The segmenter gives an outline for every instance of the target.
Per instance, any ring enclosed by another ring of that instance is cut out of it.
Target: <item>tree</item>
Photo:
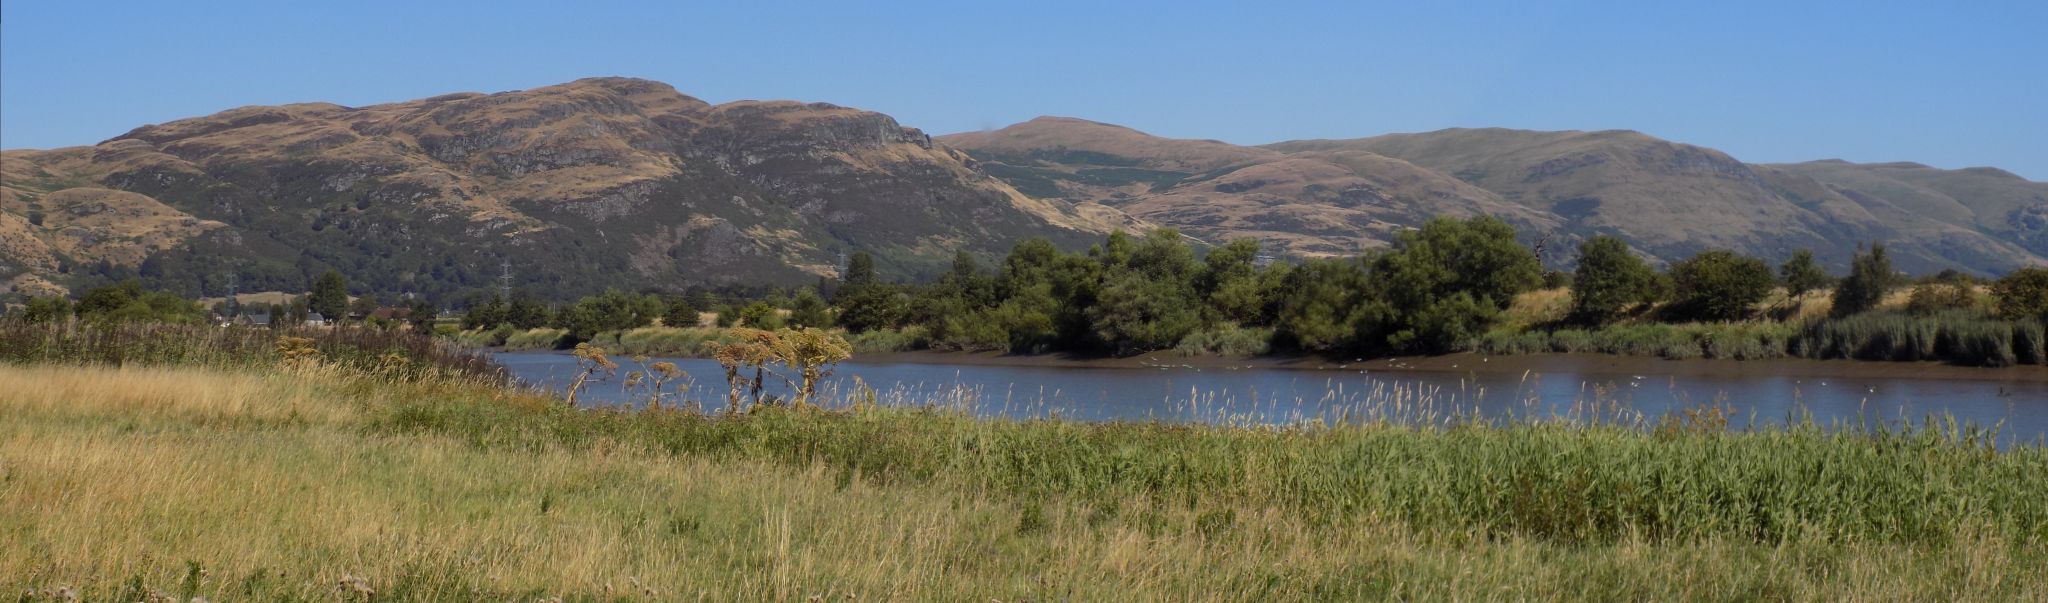
[[[714,324],[721,328],[728,328],[736,326],[739,320],[739,307],[729,304],[716,306],[714,310],[715,318]]]
[[[1951,310],[1974,308],[1977,302],[1973,286],[1969,285],[1935,281],[1918,284],[1911,289],[1906,308],[1909,313],[1924,316]]]
[[[1246,238],[1234,240],[1222,247],[1211,251],[1204,259],[1202,269],[1196,280],[1196,289],[1204,297],[1205,305],[1212,321],[1225,321],[1243,325],[1263,323],[1265,319],[1266,301],[1256,262],[1260,246],[1258,240]]]
[[[1473,297],[1469,292],[1460,291],[1432,301],[1427,305],[1404,316],[1401,325],[1387,336],[1387,343],[1394,348],[1437,354],[1455,351],[1479,335],[1497,319],[1502,310],[1494,304]]]
[[[1280,296],[1275,320],[1276,340],[1305,351],[1327,351],[1355,346],[1361,333],[1372,328],[1367,322],[1371,316],[1366,313],[1367,275],[1357,261],[1333,259],[1312,259],[1288,271],[1280,288],[1287,293]]]
[[[493,329],[504,323],[508,312],[508,308],[503,300],[494,294],[480,302],[472,302],[466,310],[462,319],[462,328],[466,330]]]
[[[505,322],[518,329],[533,329],[546,326],[552,317],[552,313],[548,307],[529,293],[523,290],[513,291],[511,302],[506,311]]]
[[[1788,298],[1796,299],[1808,292],[1820,289],[1828,284],[1829,277],[1815,260],[1812,252],[1805,250],[1798,250],[1779,267],[1780,282],[1787,290]]]
[[[1542,268],[1534,253],[1516,242],[1513,228],[1499,218],[1480,216],[1461,221],[1449,218],[1434,218],[1417,230],[1400,233],[1392,251],[1373,258],[1370,284],[1377,289],[1370,301],[1383,302],[1385,308],[1367,314],[1382,317],[1363,323],[1376,334],[1385,333],[1384,343],[1398,350],[1446,352],[1465,343],[1461,340],[1444,339],[1466,331],[1484,330],[1519,294],[1540,285]]]
[[[67,299],[59,295],[49,297],[35,297],[28,300],[24,308],[16,315],[22,320],[29,323],[44,323],[62,321],[72,315],[72,303]]]
[[[1148,278],[1137,271],[1122,270],[1106,278],[1095,303],[1088,308],[1087,315],[1100,339],[1110,345],[1119,354],[1171,347],[1199,327],[1199,309],[1188,302],[1188,296],[1172,280]]]
[[[777,308],[764,301],[756,301],[741,309],[738,314],[738,321],[741,325],[752,328],[766,330],[773,330],[783,327],[784,321]]]
[[[1773,271],[1765,261],[1724,250],[1710,250],[1698,254],[1672,267],[1671,274],[1675,290],[1672,311],[1679,317],[1697,320],[1725,321],[1743,319],[1751,313],[1753,306],[1768,296],[1775,280]]]
[[[2048,268],[2038,267],[2030,267],[2017,270],[1996,281],[1991,288],[1997,312],[2008,319],[2018,319],[2026,317],[2038,317],[2048,321]]]
[[[83,294],[74,308],[80,318],[108,313],[127,305],[141,297],[142,293],[140,280],[128,279],[118,284],[94,288]]]
[[[663,325],[668,327],[687,328],[699,326],[700,318],[698,311],[686,298],[679,296],[669,300],[661,319]]]
[[[313,281],[308,298],[309,311],[318,313],[331,320],[337,320],[346,317],[349,303],[346,280],[338,271],[328,270]]]
[[[424,333],[431,333],[439,311],[437,306],[423,297],[415,297],[408,303],[407,314],[407,319],[414,331]]]
[[[840,289],[836,298],[838,310],[837,321],[850,332],[857,333],[897,326],[908,311],[908,299],[897,292],[892,286],[876,283],[859,285],[848,284]]]
[[[867,252],[857,251],[849,256],[846,272],[842,280],[846,287],[858,287],[877,284],[877,277],[873,259]]]
[[[829,309],[821,296],[811,289],[807,288],[799,291],[792,301],[789,322],[792,326],[800,328],[821,328],[830,326],[832,319]]]
[[[1834,292],[1831,316],[1839,318],[1867,311],[1876,308],[1891,289],[1897,286],[1897,278],[1885,248],[1881,243],[1873,243],[1867,254],[1860,252],[1852,259],[1850,274],[1838,283]]]
[[[946,293],[960,299],[964,305],[970,308],[978,308],[993,305],[996,301],[996,281],[981,270],[978,260],[971,254],[963,250],[957,251],[951,270],[941,279],[941,287],[947,290]]]
[[[355,299],[348,304],[344,317],[360,317],[366,320],[382,306],[373,295],[366,294]]]
[[[628,294],[615,290],[608,290],[601,294],[584,298],[571,306],[564,308],[558,319],[557,326],[569,330],[568,337],[578,341],[586,341],[601,333],[637,328],[649,325],[663,310],[658,298]]]
[[[300,325],[310,319],[312,312],[308,296],[300,295],[290,299],[285,314],[288,318],[286,325]]]
[[[1094,328],[1095,335],[1119,353],[1142,351],[1174,346],[1183,337],[1200,327],[1200,300],[1194,291],[1194,279],[1199,269],[1191,250],[1176,229],[1158,229],[1149,233],[1139,242],[1127,245],[1120,243],[1112,247],[1128,248],[1118,252],[1125,260],[1115,264],[1105,264],[1105,273],[1094,302],[1086,308],[1086,316]]]
[[[1594,236],[1580,245],[1580,255],[1571,288],[1571,316],[1573,320],[1594,325],[1604,324],[1632,305],[1643,302],[1650,298],[1655,284],[1655,274],[1649,265],[1633,254],[1622,240],[1609,236]]]

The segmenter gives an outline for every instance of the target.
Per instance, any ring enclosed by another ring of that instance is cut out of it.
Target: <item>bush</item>
[[[1715,250],[1701,253],[1674,266],[1671,271],[1675,292],[1675,300],[1670,310],[1674,316],[1685,319],[1719,321],[1738,320],[1749,316],[1754,306],[1768,295],[1774,283],[1773,271],[1764,261],[1723,250]]]
[[[856,353],[900,352],[927,349],[931,346],[927,330],[918,326],[910,326],[899,330],[877,329],[849,335],[848,340]]]
[[[1644,262],[1630,252],[1628,246],[1618,238],[1597,235],[1581,245],[1579,262],[1573,279],[1571,317],[1574,321],[1590,324],[1603,324],[1630,306],[1652,299],[1655,285],[1654,271]]]
[[[1953,310],[1968,309],[1977,305],[1974,291],[1966,285],[1929,282],[1917,285],[1912,289],[1907,306],[1908,312],[1917,315],[1928,315]]]
[[[1174,348],[1177,353],[1187,356],[1213,355],[1238,357],[1263,355],[1271,350],[1272,329],[1248,328],[1231,325],[1225,325],[1189,334]]]
[[[1889,291],[1896,286],[1897,278],[1885,248],[1882,244],[1873,244],[1868,253],[1858,253],[1852,261],[1850,275],[1838,283],[1833,296],[1833,306],[1829,316],[1836,318],[1841,318],[1875,309]]]
[[[1796,299],[1808,292],[1824,288],[1829,282],[1830,278],[1817,264],[1812,253],[1806,250],[1801,250],[1794,253],[1779,269],[1780,283],[1786,288],[1789,298]]]
[[[2017,270],[1994,283],[1992,289],[1996,308],[2000,315],[2009,319],[2036,318],[2048,321],[2048,268],[2031,267]]]

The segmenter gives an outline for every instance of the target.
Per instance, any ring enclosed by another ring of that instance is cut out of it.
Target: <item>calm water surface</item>
[[[1828,378],[1775,375],[1681,375],[1621,374],[1590,369],[1539,374],[1456,373],[1262,368],[1094,368],[843,362],[821,388],[826,399],[837,399],[860,379],[884,404],[952,406],[980,414],[1021,418],[1054,416],[1082,420],[1168,420],[1275,424],[1383,417],[1414,421],[1448,421],[1458,416],[1551,416],[1601,419],[1663,416],[1669,410],[1719,402],[1735,410],[1734,426],[1780,423],[1805,412],[1821,424],[1854,423],[1897,425],[1902,421],[1919,422],[1931,412],[2001,429],[2000,443],[2039,442],[2048,437],[2048,382],[1946,379]],[[527,384],[560,390],[576,372],[574,358],[558,352],[497,353],[494,358]],[[685,400],[712,407],[724,405],[723,368],[710,359],[659,358],[675,363],[692,377]],[[619,359],[621,376],[588,385],[579,398],[592,404],[643,404],[648,395],[623,392],[624,373],[645,368],[627,359]],[[787,397],[790,389],[771,376],[767,394]]]

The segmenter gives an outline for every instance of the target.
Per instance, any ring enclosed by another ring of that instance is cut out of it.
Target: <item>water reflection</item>
[[[820,385],[822,398],[840,402],[858,387],[872,388],[881,404],[953,408],[979,414],[1023,418],[1055,417],[1087,421],[1152,420],[1276,424],[1384,419],[1447,424],[1472,418],[1552,417],[1586,421],[1654,421],[1674,410],[1711,404],[1731,408],[1730,426],[1770,425],[1805,415],[1824,425],[1851,423],[1895,427],[1939,414],[1999,429],[2001,443],[2048,439],[2048,382],[1862,378],[1822,379],[1777,375],[1664,375],[1612,374],[1597,370],[1466,374],[1363,370],[1313,371],[1260,368],[1082,368],[846,362]],[[575,376],[574,359],[561,353],[498,353],[495,358],[526,383],[557,390]],[[684,402],[721,409],[728,397],[722,367],[709,359],[657,358],[674,363],[692,376],[681,384]],[[623,374],[646,367],[619,358],[621,376],[590,384],[579,398],[589,404],[645,404],[646,393],[627,393]],[[790,386],[770,376],[765,385],[766,396],[791,396]]]

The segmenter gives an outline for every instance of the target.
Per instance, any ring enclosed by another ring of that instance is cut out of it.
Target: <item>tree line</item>
[[[1438,218],[1399,234],[1388,248],[1357,257],[1264,262],[1258,241],[1243,238],[1203,252],[1172,228],[1134,235],[1117,231],[1085,251],[1067,252],[1040,237],[1019,242],[994,267],[963,251],[934,283],[882,282],[868,254],[852,253],[839,278],[789,292],[734,298],[699,289],[688,294],[608,291],[557,307],[522,291],[470,300],[461,319],[464,330],[562,328],[564,347],[611,332],[653,325],[747,327],[761,329],[842,327],[851,334],[914,334],[921,344],[940,349],[1127,354],[1170,348],[1194,341],[1248,341],[1245,350],[1359,354],[1443,353],[1462,349],[1500,322],[1518,295],[1541,288],[1568,287],[1571,308],[1559,327],[1598,327],[1617,322],[1729,322],[1758,318],[1759,305],[1780,287],[1793,299],[1830,289],[1834,301],[1830,317],[1844,318],[1874,310],[1892,291],[1911,286],[1907,311],[1926,314],[1973,308],[2013,320],[2048,317],[2048,268],[2023,268],[1991,284],[1990,304],[1979,309],[1978,280],[1950,271],[1912,284],[1894,269],[1882,243],[1858,251],[1846,276],[1832,277],[1804,250],[1777,265],[1726,250],[1707,250],[1658,270],[1617,237],[1597,236],[1582,241],[1572,273],[1547,272],[1504,220],[1481,216],[1466,219]],[[331,271],[314,280],[308,294],[272,311],[288,317],[310,311],[332,316],[351,315],[349,301],[345,279]],[[424,327],[435,306],[415,298],[412,316]],[[34,301],[26,312],[48,314],[54,301]],[[136,300],[144,295],[131,282],[120,287]],[[93,313],[119,304],[95,301]]]
[[[1804,250],[1777,265],[1726,250],[1706,250],[1659,270],[1617,238],[1597,235],[1580,243],[1575,271],[1547,273],[1510,226],[1495,217],[1440,218],[1398,235],[1389,248],[1359,257],[1263,262],[1258,241],[1242,239],[1202,252],[1172,228],[1135,235],[1118,232],[1083,252],[1065,252],[1043,238],[1021,241],[993,267],[964,251],[935,283],[882,282],[868,254],[853,253],[838,280],[746,302],[721,303],[708,298],[611,291],[554,309],[529,296],[486,300],[465,317],[466,328],[549,326],[566,330],[565,346],[607,332],[656,324],[697,326],[700,311],[715,312],[718,325],[763,328],[840,326],[852,334],[914,334],[923,345],[939,349],[1128,354],[1177,347],[1192,341],[1252,340],[1245,349],[1344,354],[1441,353],[1465,349],[1475,338],[1498,325],[1519,294],[1546,287],[1568,287],[1571,309],[1555,327],[1595,328],[1618,322],[1730,322],[1759,318],[1759,305],[1780,287],[1794,300],[1828,289],[1835,301],[1830,317],[1841,318],[1872,311],[1893,291],[1912,285],[1909,310],[1923,314],[1976,306],[1978,281],[1951,270],[1913,284],[1896,272],[1882,243],[1859,250],[1846,277],[1832,277]],[[2038,317],[2048,313],[2048,269],[2022,269],[1992,285],[1995,309],[2004,317]]]

